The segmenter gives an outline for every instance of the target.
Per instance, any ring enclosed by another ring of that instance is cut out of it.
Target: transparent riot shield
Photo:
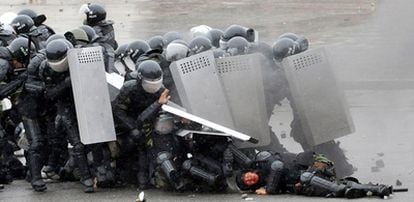
[[[89,144],[112,141],[116,139],[113,119],[108,89],[108,85],[106,81],[104,62],[101,47],[92,47],[90,48],[85,48],[71,49],[68,53],[68,58],[72,87],[75,103],[77,117],[79,130],[82,143]]]
[[[260,141],[258,144],[252,144],[248,142],[242,143],[237,146],[242,147],[250,147],[265,146],[270,143],[270,132],[269,130],[266,109],[263,82],[261,70],[261,54],[249,54],[247,55],[235,56],[217,59],[216,60],[216,64],[217,72],[221,81],[234,124],[234,129],[253,137]]]
[[[227,127],[234,129],[233,121],[220,80],[219,75],[216,70],[215,60],[212,51],[208,51],[173,62],[170,66],[171,73],[173,78],[181,101],[183,106],[188,112],[200,117],[220,124]]]
[[[285,71],[294,104],[295,104],[304,130],[305,137],[309,144],[313,146],[350,134],[354,132],[354,127],[352,119],[350,115],[349,108],[345,99],[343,91],[339,87],[333,71],[329,62],[324,48],[309,50],[299,54],[288,57],[283,60],[282,65]]]

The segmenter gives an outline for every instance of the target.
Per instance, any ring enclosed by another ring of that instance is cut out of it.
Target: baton
[[[190,120],[206,126],[222,132],[230,135],[230,136],[243,141],[248,141],[252,143],[256,144],[260,141],[252,137],[242,133],[236,131],[226,127],[207,120],[189,113],[173,107],[165,104],[161,106],[163,110],[176,115]]]

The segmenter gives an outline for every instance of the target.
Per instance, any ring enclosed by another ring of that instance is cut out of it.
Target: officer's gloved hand
[[[142,136],[142,134],[139,129],[135,128],[136,129],[132,129],[129,134],[130,137],[135,141],[139,141],[139,140]]]

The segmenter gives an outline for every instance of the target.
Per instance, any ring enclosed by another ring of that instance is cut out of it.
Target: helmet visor
[[[62,59],[57,61],[55,60],[48,60],[48,63],[49,65],[52,69],[53,70],[57,72],[63,72],[67,71],[69,67],[68,62],[67,56]]]
[[[142,79],[142,86],[145,91],[149,93],[155,93],[159,91],[163,85],[162,82],[163,82],[163,78],[161,77],[160,79],[154,80]]]

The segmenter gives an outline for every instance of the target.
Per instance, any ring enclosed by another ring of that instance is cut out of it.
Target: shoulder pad
[[[9,60],[8,62],[6,59],[0,58],[0,68],[3,68],[1,69],[5,68],[9,68],[10,66]]]
[[[133,89],[136,89],[138,84],[138,81],[134,79],[127,81],[123,84],[122,90],[123,89],[129,91]]]
[[[5,47],[0,47],[0,58],[7,60],[10,60],[11,59],[11,55],[9,50]]]
[[[46,60],[46,55],[43,53],[40,52],[38,53],[32,57],[28,66],[28,71],[32,73],[36,72],[40,67],[42,62]]]
[[[11,31],[7,30],[3,30],[5,29],[1,30],[0,31],[0,36],[5,37],[14,36],[14,35]]]
[[[9,71],[11,67],[8,61],[4,59],[1,59],[0,57],[0,82],[4,80],[5,78],[6,80],[7,74]]]
[[[111,25],[114,24],[114,21],[112,20],[106,20],[103,22],[107,25]]]
[[[101,21],[94,26],[95,27],[96,26],[101,27],[110,26],[114,24],[114,21],[110,20],[105,20]]]

